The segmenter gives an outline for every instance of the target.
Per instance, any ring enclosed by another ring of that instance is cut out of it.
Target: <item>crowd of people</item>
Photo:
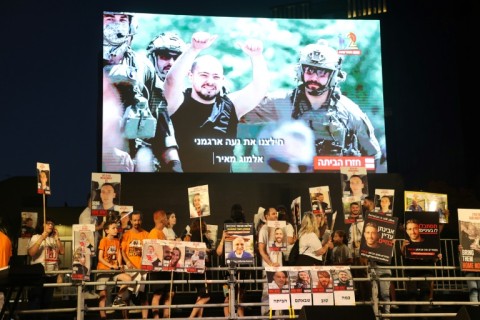
[[[154,306],[171,305],[175,295],[175,280],[180,278],[180,273],[160,271],[142,271],[142,256],[148,260],[148,251],[144,255],[142,241],[149,239],[204,242],[206,246],[206,257],[195,259],[208,262],[215,253],[221,262],[219,266],[229,266],[228,260],[255,258],[264,267],[276,267],[289,266],[287,245],[299,241],[299,257],[293,266],[338,266],[361,265],[366,269],[352,269],[352,274],[346,280],[338,274],[334,278],[355,287],[355,297],[359,300],[371,300],[373,294],[378,294],[379,300],[388,303],[392,298],[392,282],[377,279],[390,276],[389,264],[372,261],[360,255],[360,243],[369,248],[377,248],[379,244],[378,224],[364,220],[374,209],[367,196],[355,221],[345,230],[329,230],[325,213],[304,212],[297,230],[293,214],[282,205],[267,207],[263,212],[262,227],[254,228],[256,251],[245,250],[249,238],[237,237],[231,241],[231,251],[225,252],[224,242],[228,234],[224,230],[217,246],[209,237],[206,224],[201,218],[194,218],[181,236],[177,236],[173,228],[176,224],[175,213],[158,210],[153,213],[154,226],[148,231],[142,227],[143,213],[136,211],[108,216],[116,219],[99,219],[91,214],[90,202],[79,218],[79,222],[95,225],[95,240],[91,244],[84,232],[80,232],[80,243],[88,250],[92,250],[90,268],[105,271],[90,277],[92,281],[118,281],[119,286],[97,285],[94,289],[101,307],[111,306],[118,307],[130,305]],[[32,264],[41,263],[47,272],[46,283],[57,283],[58,258],[66,252],[53,219],[47,217],[30,239],[28,251]],[[405,265],[417,265],[432,266],[443,256],[439,254],[429,259],[412,259],[405,248],[412,248],[425,241],[419,234],[419,221],[410,218],[404,225],[406,239],[402,240],[401,247]],[[201,317],[203,313],[202,306],[210,301],[212,291],[208,281],[209,273],[190,273],[189,280],[198,280],[194,286],[198,294],[190,317]],[[431,300],[432,281],[408,281],[407,286],[407,297],[413,301]],[[29,291],[30,308],[40,308],[52,307],[53,287],[38,287]],[[288,274],[262,272],[266,281],[263,291],[261,301],[266,303],[273,287],[284,288],[290,280]],[[332,275],[326,280],[326,275],[318,271],[318,283],[313,283],[307,271],[301,270],[296,277],[295,288],[302,288],[306,286],[322,288],[333,283]],[[175,246],[164,246],[161,256],[165,267],[165,260],[173,270],[180,266],[182,251]],[[155,309],[141,309],[142,317],[165,318],[171,317],[171,310],[167,308]],[[241,205],[235,204],[232,208],[231,217],[224,223],[247,223]],[[376,277],[376,290],[372,291],[372,282],[366,281],[351,282],[351,278],[368,278],[367,267],[375,271]],[[153,284],[147,288],[144,284],[127,285],[120,282],[151,280],[164,280],[171,283]],[[409,276],[430,276],[432,270],[421,270],[409,269],[404,272]],[[235,294],[239,294],[237,303],[244,302],[245,287],[241,284],[235,287]],[[473,227],[469,226],[465,232],[474,244],[478,236]],[[236,271],[237,279],[255,278],[253,273]],[[158,259],[157,249],[152,246],[150,263],[154,265]],[[392,216],[391,210],[386,206],[382,210],[373,212],[378,215]],[[386,314],[390,313],[390,304],[384,304],[381,311]],[[236,305],[234,312],[245,315],[245,309]],[[197,250],[189,257],[193,264],[194,257],[204,253]],[[284,222],[283,227],[272,227],[270,223]],[[225,303],[233,291],[229,288],[225,293]],[[107,318],[108,314],[105,310],[100,310],[100,318]],[[262,309],[262,315],[270,311],[266,304]],[[225,316],[231,315],[230,307],[225,307]],[[124,318],[128,318],[127,310],[122,310]],[[412,313],[416,311],[413,305],[408,308]],[[473,289],[475,282],[468,282]],[[45,320],[49,315],[41,315]]]

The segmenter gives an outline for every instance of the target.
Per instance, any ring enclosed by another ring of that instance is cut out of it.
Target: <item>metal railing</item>
[[[405,282],[410,281],[433,281],[434,285],[433,291],[440,292],[461,294],[463,299],[459,301],[400,301],[382,302],[375,296],[369,301],[357,301],[356,305],[369,305],[373,307],[375,316],[379,319],[384,318],[412,317],[412,313],[398,313],[382,314],[379,310],[381,306],[386,304],[402,306],[412,305],[447,306],[473,305],[477,303],[468,301],[466,280],[480,280],[480,277],[464,277],[459,267],[458,256],[458,239],[442,239],[441,244],[442,259],[433,267],[415,267],[403,266],[403,256],[399,254],[400,241],[396,241],[396,246],[391,266],[379,266],[375,268],[387,268],[392,270],[392,276],[388,278],[381,278],[377,279],[368,266],[364,267],[353,266],[350,268],[368,268],[368,278],[354,278],[354,281],[371,281],[374,286],[375,280],[382,281],[392,281],[395,285],[396,291],[401,292],[406,290]],[[236,283],[244,283],[247,292],[260,294],[266,281],[262,276],[263,269],[258,260],[253,267],[230,268],[218,266],[219,260],[213,258],[206,270],[207,280],[189,280],[189,273],[181,273],[181,279],[175,280],[176,294],[189,293],[195,293],[195,284],[208,282],[212,291],[218,293],[223,292],[223,286],[228,285],[233,290]],[[19,315],[37,313],[70,313],[75,314],[77,320],[83,320],[87,314],[96,313],[101,310],[117,310],[160,309],[168,308],[175,309],[193,308],[196,304],[180,304],[168,306],[155,306],[97,307],[93,307],[86,304],[83,296],[85,288],[92,288],[97,284],[118,285],[117,281],[87,282],[77,282],[70,280],[71,270],[59,270],[64,282],[44,285],[56,288],[53,298],[64,300],[76,300],[76,306],[68,308],[58,308],[39,310],[27,310],[21,308],[15,312]],[[269,304],[258,302],[250,302],[238,304],[235,300],[235,295],[230,295],[231,299],[228,303],[210,303],[200,306],[204,308],[221,308],[229,306],[255,308],[260,308]],[[410,268],[420,269],[426,268],[435,270],[435,276],[414,278],[405,276],[405,270]],[[146,292],[151,292],[149,285],[156,284],[170,284],[169,280],[159,281],[139,281],[125,282],[129,284],[146,284]],[[420,317],[454,317],[457,313],[431,313],[414,314]],[[248,271],[249,277],[244,279],[236,279],[232,282],[232,276],[237,269]],[[235,308],[230,308],[231,311],[229,317],[204,317],[201,319],[237,319]],[[270,316],[262,316],[258,311],[258,315],[241,317],[247,319],[268,319]],[[291,315],[279,316],[275,315],[275,318],[289,318]],[[100,272],[92,270],[93,274]]]

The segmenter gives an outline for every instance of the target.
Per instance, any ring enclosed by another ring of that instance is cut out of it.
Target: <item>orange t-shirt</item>
[[[10,257],[12,256],[12,245],[11,241],[7,235],[0,231],[0,247],[1,245],[0,252],[0,268],[8,266],[9,264]]]
[[[148,239],[156,239],[165,240],[167,239],[166,236],[162,230],[159,230],[155,228],[154,228],[149,232],[148,237]]]
[[[122,250],[137,269],[141,269],[141,265],[143,244],[143,239],[148,238],[148,232],[144,230],[138,232],[133,229],[131,229],[123,234],[121,246]]]
[[[112,265],[118,266],[118,255],[121,254],[120,249],[120,242],[118,238],[109,239],[107,236],[101,239],[98,248],[100,253],[101,249],[103,253],[102,258]],[[108,270],[111,268],[106,265],[100,261],[98,261],[97,270]]]

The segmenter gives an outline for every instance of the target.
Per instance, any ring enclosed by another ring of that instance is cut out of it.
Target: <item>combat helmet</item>
[[[185,42],[181,39],[177,33],[173,32],[165,32],[160,34],[151,41],[146,48],[147,52],[147,56],[154,66],[158,74],[163,73],[158,69],[156,55],[161,54],[167,54],[175,57],[178,56],[185,50],[186,46]]]
[[[340,82],[345,80],[346,76],[345,72],[340,70],[343,59],[340,57],[335,49],[329,46],[325,40],[320,40],[313,44],[309,44],[300,50],[300,54],[298,63],[296,66],[296,76],[298,81],[303,82],[304,70],[306,66],[309,66],[317,68],[325,69],[330,71],[330,77],[323,91],[333,88]]]

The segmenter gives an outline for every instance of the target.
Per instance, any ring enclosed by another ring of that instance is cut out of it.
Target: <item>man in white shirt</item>
[[[91,212],[92,202],[91,196],[89,193],[87,207],[83,210],[79,217],[79,224],[91,224],[95,225],[94,240],[94,251],[92,251],[91,260],[90,266],[91,264],[92,269],[96,269],[98,261],[98,255],[97,255],[100,236],[100,232],[102,232],[104,224],[104,221],[99,219],[100,218],[96,216],[92,216]],[[84,299],[97,299],[99,296],[95,292],[94,287],[86,288],[84,292]],[[90,280],[95,282],[95,274],[90,272]]]
[[[258,249],[260,254],[262,258],[262,266],[265,267],[270,266],[274,267],[278,267],[283,265],[283,259],[282,251],[271,251],[268,244],[269,238],[268,221],[278,221],[278,213],[275,207],[271,206],[264,210],[264,215],[266,222],[261,228],[258,235]],[[268,283],[264,283],[261,301],[264,302],[268,302]],[[261,306],[262,314],[268,314],[269,310],[269,306]],[[263,271],[263,277],[266,278],[266,273],[267,272]]]

